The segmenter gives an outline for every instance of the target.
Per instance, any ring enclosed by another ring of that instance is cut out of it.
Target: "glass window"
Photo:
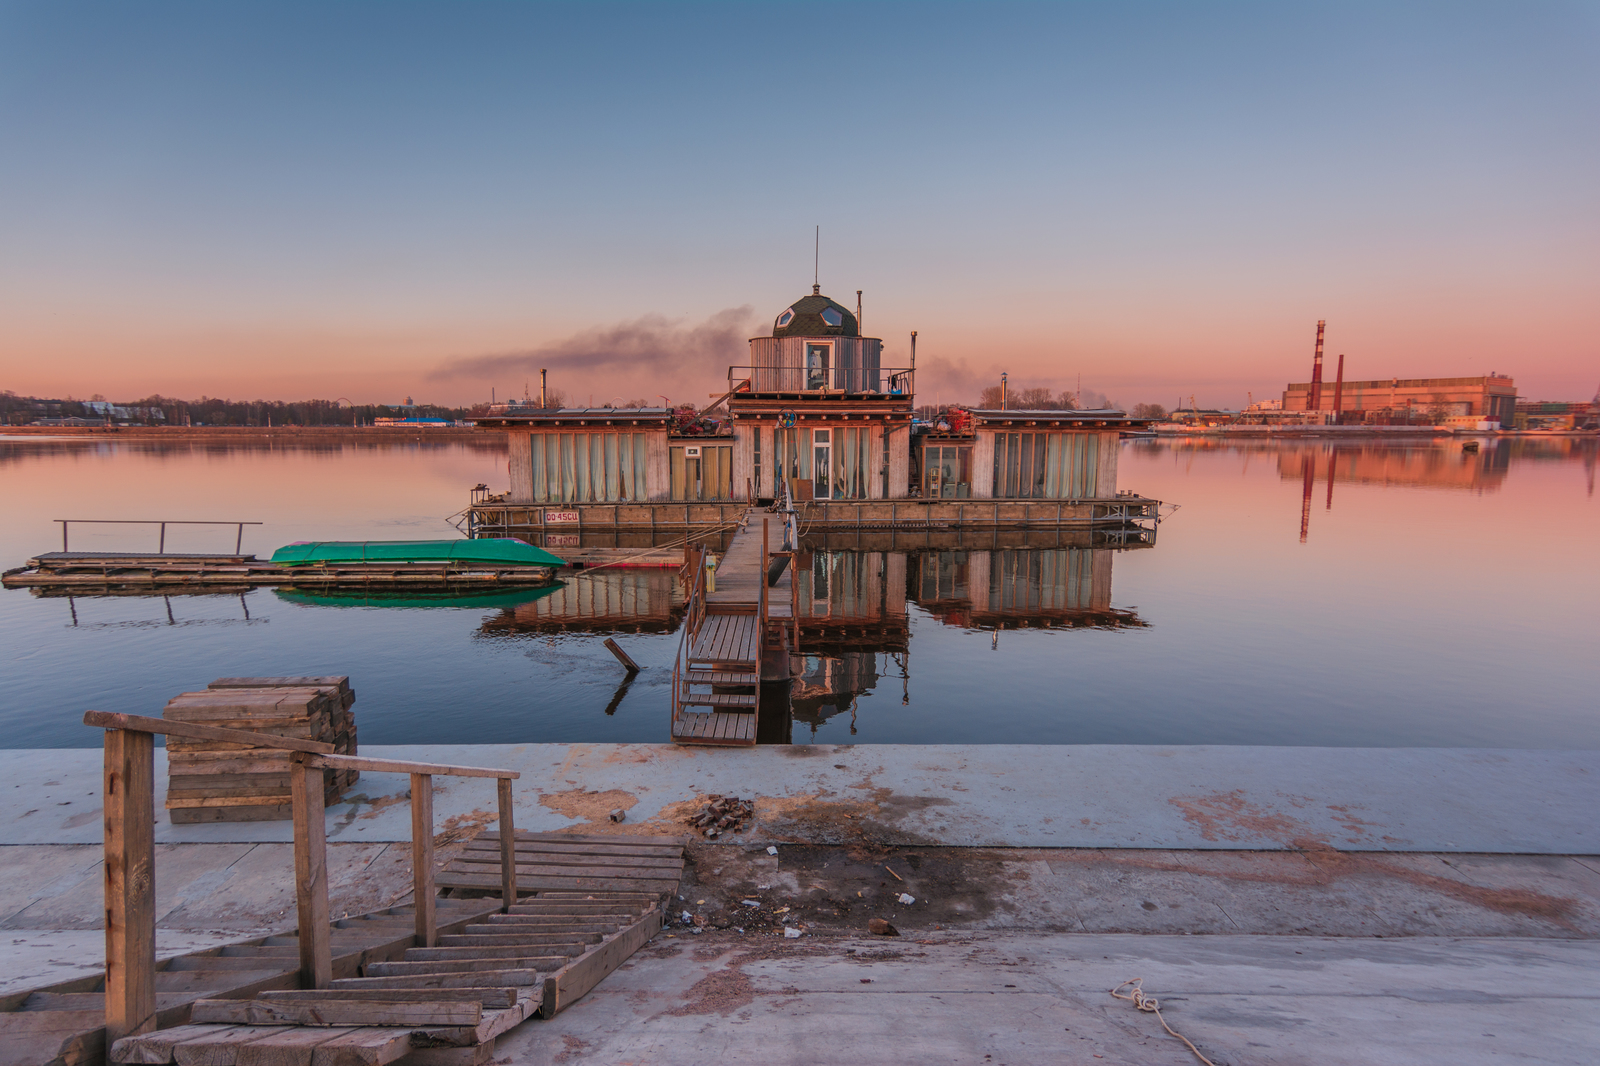
[[[826,344],[806,344],[806,390],[824,389],[828,387],[828,376],[831,347]]]
[[[825,323],[830,326],[836,327],[842,325],[842,316],[838,310],[829,306],[821,312],[821,316]]]
[[[776,321],[777,327],[785,327],[795,318],[795,313],[792,308],[786,310],[780,315]]]

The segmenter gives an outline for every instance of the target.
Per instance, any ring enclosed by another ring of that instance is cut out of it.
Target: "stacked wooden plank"
[[[206,690],[181,694],[170,700],[163,713],[169,719],[331,743],[338,754],[357,754],[357,738],[352,706],[355,697],[346,677],[257,677],[219,679]],[[220,821],[290,820],[290,754],[224,742],[173,737],[167,740],[169,778],[166,805],[173,824]],[[357,778],[358,771],[329,769],[325,772],[325,802],[334,803]]]
[[[663,897],[676,894],[684,865],[682,841],[674,837],[647,836],[572,835],[561,833],[539,833],[519,830],[514,834],[518,892],[545,894],[558,891],[645,893]],[[436,876],[435,884],[457,896],[500,893],[500,843],[497,829],[482,832]]]
[[[547,1018],[578,999],[649,940],[661,927],[662,903],[654,893],[571,893],[543,894],[440,935],[437,947],[410,947],[398,961],[367,961],[360,977],[335,979],[326,989],[258,992],[253,998],[206,999],[193,1003],[191,1024],[123,1038],[112,1047],[109,1061],[117,1063],[198,1063],[291,1062],[330,1065],[411,1062],[481,1064],[490,1061],[497,1037],[537,1012]]]

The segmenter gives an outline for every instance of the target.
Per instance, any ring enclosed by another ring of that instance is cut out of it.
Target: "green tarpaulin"
[[[298,542],[277,549],[270,558],[273,563],[283,567],[313,564],[404,563],[409,562],[451,562],[492,567],[507,566],[565,566],[564,560],[530,544],[510,538],[485,538],[479,539],[420,541]]]

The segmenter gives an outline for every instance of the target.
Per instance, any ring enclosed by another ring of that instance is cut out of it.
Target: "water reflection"
[[[1007,629],[1120,628],[1147,626],[1134,611],[1112,607],[1112,567],[1118,547],[990,548],[897,551],[822,548],[815,537],[773,588],[775,601],[795,601],[800,637],[789,684],[763,694],[763,740],[787,742],[793,723],[815,730],[834,716],[848,715],[853,735],[859,699],[885,685],[902,705],[908,705],[914,612],[950,628],[999,632]],[[681,619],[684,592],[678,570],[670,568],[587,570],[538,599],[509,606],[480,623],[479,636],[500,638],[558,633],[675,632]],[[634,680],[623,677],[604,713],[615,714]],[[1051,538],[1094,542],[1091,534],[1050,531]],[[1028,539],[1026,534],[988,534],[983,540]]]

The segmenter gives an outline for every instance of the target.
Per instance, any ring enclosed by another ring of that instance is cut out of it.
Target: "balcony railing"
[[[730,392],[843,394],[862,395],[911,396],[914,391],[914,369],[909,367],[864,367],[842,366],[808,367],[796,366],[729,366],[728,378]]]

